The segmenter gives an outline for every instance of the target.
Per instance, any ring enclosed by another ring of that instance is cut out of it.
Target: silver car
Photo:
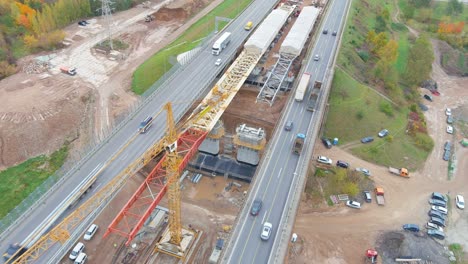
[[[272,224],[268,222],[265,222],[262,229],[261,235],[261,239],[265,241],[268,240],[271,234],[272,228]]]

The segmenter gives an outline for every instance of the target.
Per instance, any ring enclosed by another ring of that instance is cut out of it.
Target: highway
[[[113,160],[106,167],[105,165],[136,133],[140,122],[150,115],[154,115],[161,110],[164,104],[169,101],[174,102],[185,102],[185,104],[173,104],[174,117],[179,120],[190,105],[210,89],[214,79],[219,74],[230,58],[234,56],[237,49],[246,39],[252,31],[245,31],[244,26],[250,20],[257,26],[276,4],[276,0],[256,0],[234,21],[224,31],[232,32],[230,45],[218,56],[213,56],[210,51],[214,42],[220,34],[209,42],[195,58],[185,66],[148,98],[132,119],[109,138],[105,139],[105,143],[88,159],[71,171],[67,177],[54,192],[51,192],[43,202],[20,221],[13,229],[2,234],[0,241],[0,250],[4,253],[10,243],[23,242],[33,230],[45,220],[48,216],[79,184],[85,178],[103,168],[92,191],[84,196],[87,198],[108,182],[164,135],[166,116],[164,112],[153,121],[153,125],[148,132],[137,136],[133,142],[122,151],[118,157]],[[215,61],[220,57],[223,61],[221,66],[214,66]]]
[[[245,206],[248,210],[244,209],[241,214],[240,219],[235,228],[232,239],[223,259],[225,263],[269,263],[270,255],[274,254],[277,249],[273,249],[273,243],[276,237],[278,226],[282,216],[292,181],[303,164],[299,164],[299,156],[292,153],[293,142],[297,133],[306,133],[306,144],[313,145],[316,138],[307,138],[307,131],[311,131],[314,126],[321,120],[317,112],[312,113],[306,110],[308,100],[297,102],[293,100],[295,94],[291,94],[288,105],[282,119],[282,123],[277,126],[277,130],[269,143],[269,150],[266,152],[256,177],[255,184],[250,192],[248,202]],[[317,40],[304,71],[311,73],[310,86],[317,80],[323,81],[333,61],[333,56],[336,51],[338,42],[338,36],[332,36],[333,31],[340,32],[343,20],[347,11],[348,1],[333,0],[330,5],[321,27],[317,32]],[[248,213],[253,199],[259,199],[263,201],[262,209],[257,216],[252,216]],[[272,223],[273,227],[269,240],[263,242],[260,237],[264,221]],[[285,121],[293,121],[293,128],[290,132],[284,130]],[[320,57],[319,62],[312,59],[317,53]],[[311,90],[309,85],[309,89],[304,98],[308,98]],[[322,34],[323,29],[328,29],[328,34]],[[321,87],[326,87],[325,82]]]

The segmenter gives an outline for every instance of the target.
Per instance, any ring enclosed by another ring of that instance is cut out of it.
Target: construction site
[[[99,226],[96,237],[91,241],[86,242],[86,252],[90,263],[216,263],[227,240],[240,209],[244,206],[246,195],[270,136],[277,127],[278,120],[294,85],[304,57],[310,44],[322,10],[321,5],[308,3],[298,6],[281,2],[265,19],[238,52],[238,56],[229,62],[204,99],[195,103],[178,124],[174,120],[171,102],[167,103],[158,115],[166,115],[166,125],[164,138],[150,148],[140,159],[136,161],[93,196],[70,209],[75,210],[18,259],[18,263],[28,263],[44,254],[44,245],[58,240],[63,242],[63,232],[71,232],[77,223],[71,225],[102,203],[108,203],[93,223]],[[28,77],[21,92],[29,93],[29,88],[35,87],[39,95],[58,88],[55,79],[62,80],[64,86],[69,88],[60,99],[54,91],[55,101],[43,102],[44,106],[36,105],[31,109],[16,110],[16,114],[6,113],[1,120],[15,123],[40,120],[50,125],[68,119],[69,127],[64,122],[54,144],[61,144],[57,138],[73,139],[76,148],[91,138],[90,134],[101,134],[121,112],[136,99],[121,86],[116,90],[101,89],[118,80],[105,79],[106,72],[81,75],[89,61],[83,60],[83,64],[74,63],[82,80],[73,80],[70,86],[69,76],[57,74],[51,65],[61,65],[62,56],[48,55],[25,67],[25,73]],[[173,22],[172,14],[182,14],[183,20],[189,15],[179,7],[171,8],[167,6],[154,13],[141,12],[133,28],[149,23],[171,21],[152,28],[158,32],[174,30],[182,22]],[[115,61],[129,62],[130,52],[143,52],[132,45],[125,53],[93,50],[89,55],[94,61],[104,54],[112,59],[103,62],[118,75],[124,67]],[[285,40],[296,20],[301,20],[303,36],[297,45],[294,40]],[[75,77],[76,70],[62,68],[61,72]],[[81,52],[90,45],[86,44],[73,52]],[[60,263],[69,263],[68,252]],[[98,29],[99,21],[92,20],[91,25]],[[123,32],[123,40],[135,38]],[[75,35],[69,43],[83,40]],[[96,109],[96,118],[86,119]],[[51,104],[63,104],[65,108],[55,108]],[[8,82],[23,77],[13,76]],[[73,119],[64,115],[68,110]],[[30,95],[23,94],[26,103]],[[6,88],[2,92],[12,92]],[[3,161],[4,166],[11,161]],[[136,14],[136,10],[127,11]]]

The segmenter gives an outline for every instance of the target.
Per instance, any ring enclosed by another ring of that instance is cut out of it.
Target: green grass
[[[201,18],[189,28],[179,37],[163,50],[159,51],[137,68],[133,75],[132,86],[132,90],[137,94],[142,94],[166,72],[170,70],[172,66],[169,62],[169,58],[188,51],[199,45],[202,40],[212,32],[215,28],[214,20],[216,16],[230,18],[234,18],[248,6],[253,0],[225,0],[219,5],[205,16]],[[228,24],[226,22],[221,22],[218,31]]]
[[[406,71],[406,67],[408,59],[408,55],[410,47],[410,46],[407,33],[400,32],[399,36],[398,37],[398,55],[396,63],[396,68],[400,76],[404,76],[403,75]]]
[[[380,110],[381,103],[389,103],[368,87],[357,82],[344,72],[338,69],[335,73],[330,96],[330,106],[325,127],[325,135],[330,138],[338,137],[341,145],[351,142],[359,142],[360,139],[366,136],[373,136],[375,140],[371,143],[367,144],[359,144],[355,147],[351,149],[352,153],[368,161],[374,162],[378,164],[395,166],[400,167],[406,167],[412,170],[420,168],[427,157],[429,153],[418,148],[413,143],[413,139],[405,133],[406,130],[408,110],[406,108],[398,109],[392,104],[393,114],[391,118]],[[390,130],[390,136],[383,139],[377,138],[377,133],[384,128]]]
[[[449,250],[453,252],[455,257],[456,257],[457,261],[452,262],[450,262],[454,264],[459,263],[467,263],[465,262],[464,261],[464,253],[462,245],[458,244],[459,243],[449,244]]]
[[[2,180],[0,183],[0,193],[2,194],[2,198],[0,201],[0,218],[4,217],[10,211],[20,203],[43,182],[57,170],[62,166],[68,154],[68,145],[65,146],[53,153],[50,157],[43,155],[32,158],[16,166],[12,167],[0,172],[0,177]]]

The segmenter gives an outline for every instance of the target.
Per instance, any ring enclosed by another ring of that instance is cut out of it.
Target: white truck
[[[303,101],[305,94],[306,94],[310,79],[310,74],[306,72],[302,76],[298,86],[296,90],[295,99],[298,103],[299,102]]]
[[[226,32],[221,35],[221,36],[213,45],[212,50],[212,54],[215,55],[219,55],[223,49],[227,48],[226,47],[229,43],[231,39],[231,37],[230,39],[231,34],[230,32]]]

